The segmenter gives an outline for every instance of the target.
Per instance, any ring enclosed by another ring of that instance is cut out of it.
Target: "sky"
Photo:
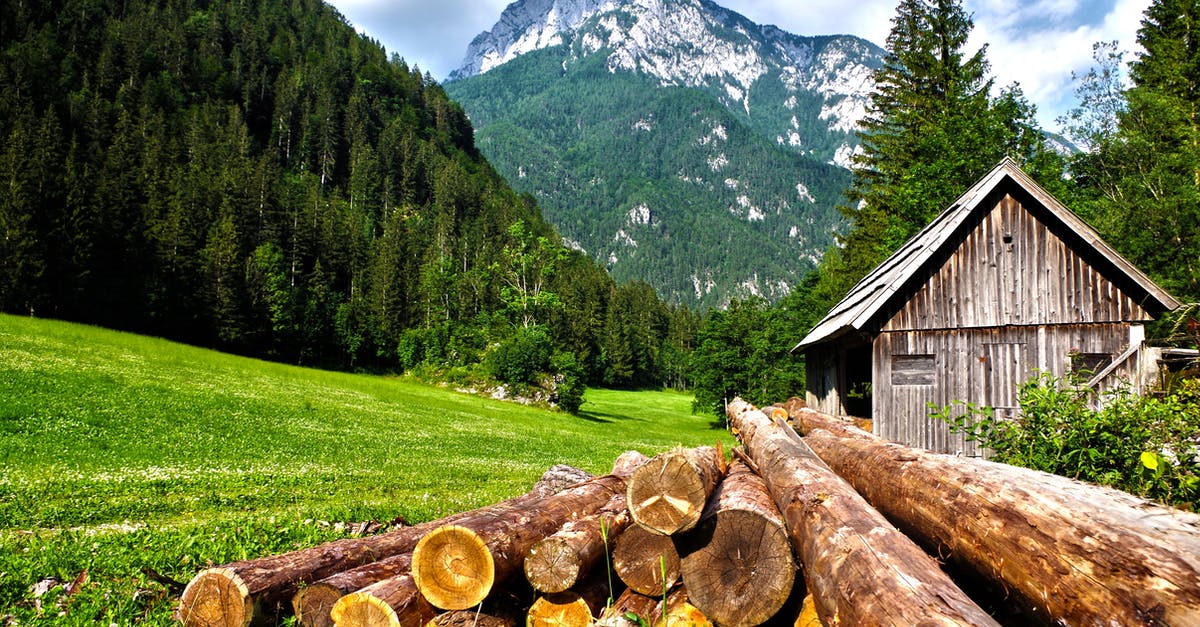
[[[1058,130],[1055,120],[1076,105],[1071,74],[1084,74],[1092,64],[1092,47],[1095,42],[1117,40],[1129,61],[1136,50],[1136,35],[1143,13],[1152,0],[963,0],[963,6],[973,16],[974,28],[968,47],[971,53],[986,43],[986,53],[997,87],[1018,82],[1028,100],[1037,105],[1039,121],[1046,130]],[[396,53],[440,81],[461,63],[471,39],[494,25],[510,0],[329,0],[361,32],[379,41],[391,53]],[[853,34],[884,46],[898,0],[715,0],[759,24],[772,24],[797,35]]]

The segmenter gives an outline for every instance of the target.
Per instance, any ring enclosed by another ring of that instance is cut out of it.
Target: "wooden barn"
[[[820,411],[873,418],[875,432],[888,439],[929,450],[975,456],[981,451],[930,415],[929,403],[940,407],[960,400],[993,407],[999,416],[1013,413],[1019,386],[1042,370],[1059,377],[1090,370],[1088,385],[1102,391],[1120,383],[1139,389],[1155,363],[1144,347],[1144,323],[1179,306],[1177,301],[1099,238],[1096,232],[1039,186],[1012,161],[1006,158],[927,226],[859,282],[795,348],[807,357],[807,403]]]

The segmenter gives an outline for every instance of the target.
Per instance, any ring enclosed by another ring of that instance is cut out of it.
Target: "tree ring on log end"
[[[400,627],[400,622],[394,610],[383,600],[371,594],[362,592],[356,592],[344,596],[335,603],[330,613],[331,618],[335,624],[358,625],[368,625],[374,627]]]
[[[495,569],[493,556],[481,538],[472,530],[457,525],[447,525],[432,531],[419,541],[413,552],[413,578],[422,595],[433,605],[444,610],[461,610],[476,606],[486,598],[494,583]]]
[[[189,582],[182,594],[178,613],[180,621],[186,625],[221,627],[243,627],[251,622],[254,605],[247,586],[238,574],[227,568],[212,568],[201,571]]]
[[[627,483],[627,501],[633,519],[639,526],[656,533],[667,535],[692,528],[700,518],[707,497],[704,484],[693,464],[683,454],[663,454],[654,458],[637,468]]]
[[[568,591],[539,597],[528,611],[527,620],[527,627],[557,627],[567,625],[590,625],[595,621],[592,613],[585,600],[576,593]]]
[[[550,537],[536,543],[530,551],[524,562],[524,568],[527,580],[538,590],[544,593],[558,593],[570,589],[580,578],[582,565],[578,554],[568,543],[558,538]]]

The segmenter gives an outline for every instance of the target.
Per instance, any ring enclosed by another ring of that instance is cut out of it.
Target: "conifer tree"
[[[1118,112],[1115,132],[1099,134],[1092,152],[1073,161],[1083,193],[1102,233],[1125,255],[1177,296],[1191,301],[1200,298],[1200,102],[1200,49],[1196,21],[1200,16],[1200,3],[1195,0],[1155,0],[1146,11],[1137,39],[1144,51],[1130,66],[1131,88],[1125,92],[1125,107]]]
[[[925,225],[966,188],[1006,155],[1025,161],[1040,152],[1041,139],[1033,121],[1034,110],[1015,85],[993,98],[985,46],[968,56],[964,50],[974,23],[957,0],[900,0],[887,43],[887,56],[874,78],[877,86],[861,133],[864,151],[856,160],[853,182],[847,194],[852,206],[842,208],[853,229],[842,238],[843,248],[824,263],[825,280],[837,283],[818,291],[839,295]]]

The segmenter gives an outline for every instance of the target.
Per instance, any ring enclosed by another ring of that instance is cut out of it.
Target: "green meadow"
[[[345,522],[406,520],[414,523],[489,504],[526,491],[552,464],[567,463],[595,473],[604,473],[621,452],[634,448],[650,455],[673,447],[732,442],[711,418],[690,414],[690,394],[591,390],[579,416],[480,397],[403,378],[329,372],[243,358],[147,337],[54,321],[0,315],[0,624],[169,624],[176,594],[168,580],[184,582],[204,566],[299,548],[345,536]]]

